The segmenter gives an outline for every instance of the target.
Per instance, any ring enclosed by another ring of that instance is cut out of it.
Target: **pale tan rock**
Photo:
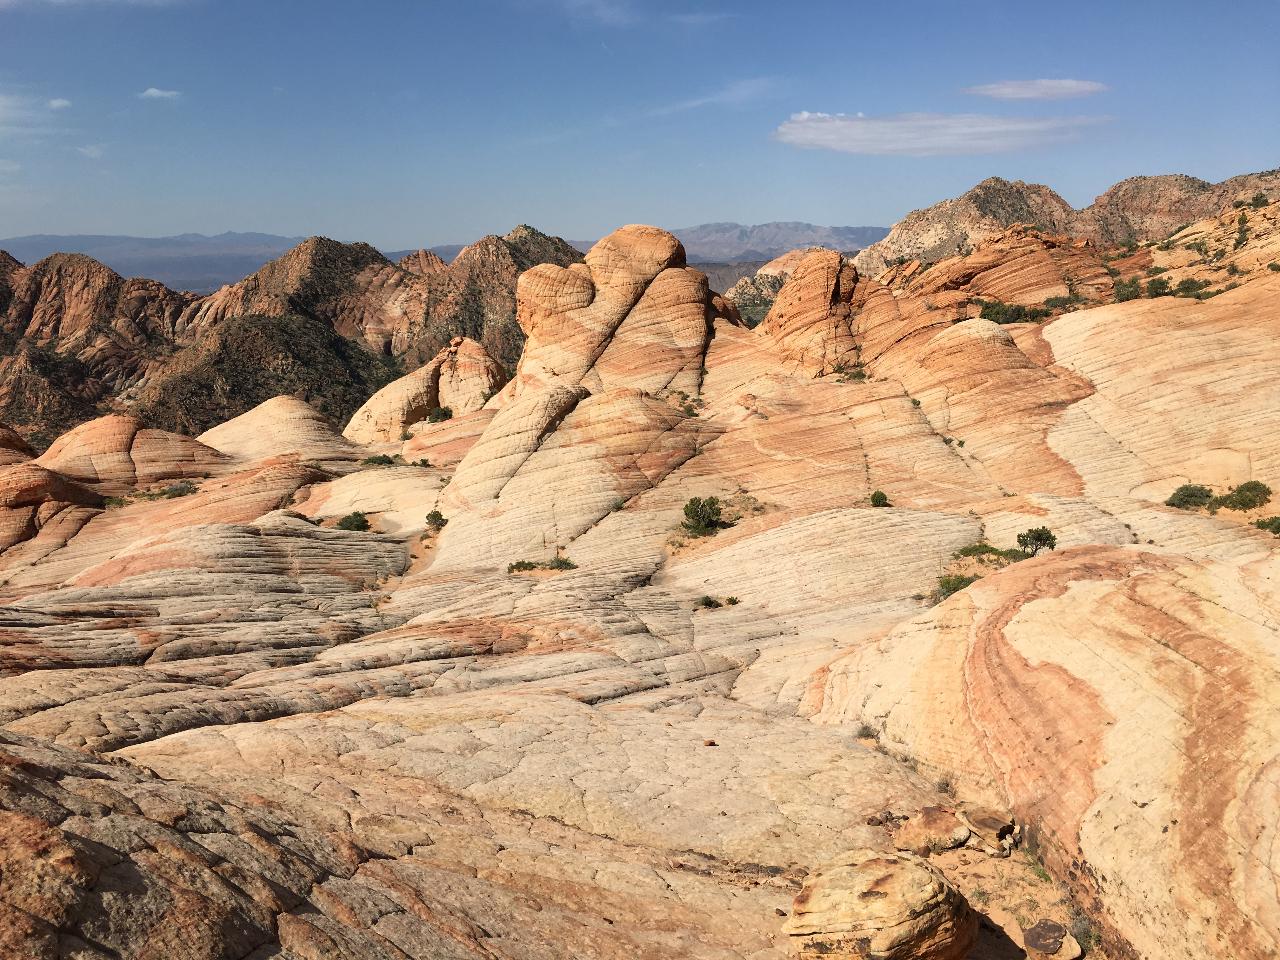
[[[818,250],[806,255],[795,267],[759,328],[760,333],[775,342],[790,370],[798,369],[813,375],[827,374],[854,363],[857,358],[851,304],[858,279],[857,271],[836,251]]]
[[[282,455],[293,455],[306,460],[341,463],[355,460],[364,456],[363,449],[342,436],[331,422],[303,401],[287,396],[280,396],[267,401],[249,411],[206,432],[196,439],[227,456],[243,460],[253,460]]]
[[[940,807],[931,806],[924,808],[916,815],[910,817],[899,826],[894,835],[894,842],[897,849],[924,856],[961,846],[970,838],[971,830],[953,812]]]
[[[798,942],[800,956],[847,958],[851,960],[873,957],[889,960],[963,960],[976,939],[978,920],[961,894],[935,868],[910,854],[886,854],[864,849],[847,852],[808,879],[783,929]]]
[[[343,432],[346,438],[357,443],[368,444],[398,441],[409,427],[426,419],[432,412],[443,408],[458,416],[478,411],[503,383],[505,375],[500,365],[488,355],[480,344],[465,338],[457,338],[428,364],[382,388],[354,414]]]

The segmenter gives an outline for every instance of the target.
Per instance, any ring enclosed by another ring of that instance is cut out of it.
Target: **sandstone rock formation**
[[[967,958],[976,938],[978,920],[962,896],[939,872],[920,859],[907,855],[889,855],[870,850],[855,850],[826,865],[806,882],[785,925],[788,933],[801,941],[800,956],[843,958],[850,960],[872,957],[888,960],[960,960]]]
[[[978,298],[1033,305],[1064,287],[1107,301],[1098,248],[1035,231],[1005,231],[969,254],[876,280],[829,251],[807,252],[755,330],[735,323],[672,235],[626,226],[598,243],[581,264],[532,267],[518,282],[517,320],[528,339],[513,380],[477,410],[378,441],[344,437],[327,417],[296,397],[276,397],[190,441],[109,416],[0,473],[0,830],[8,950],[146,956],[144,946],[191,957],[781,958],[810,954],[1007,958],[1075,929],[1092,957],[1263,960],[1280,945],[1274,849],[1275,651],[1280,647],[1280,539],[1250,522],[1267,514],[1181,511],[1163,504],[1179,484],[1261,481],[1280,491],[1280,274],[1251,268],[1245,250],[1272,242],[1267,209],[1250,209],[1237,286],[1209,299],[1146,297],[1121,303],[1078,303],[1040,323],[998,324],[974,315]],[[1010,553],[1027,528],[1050,528],[1058,548],[1029,559]],[[683,526],[690,498],[717,497],[720,522]],[[143,496],[147,487],[205,471],[171,498]],[[409,462],[387,466],[369,455],[396,452]],[[1133,255],[1183,257],[1182,246]]]
[[[448,410],[451,415],[464,415],[479,410],[505,381],[505,371],[477,342],[464,338],[457,338],[426,365],[386,386],[371,397],[353,416],[344,431],[346,437],[358,443],[396,442],[408,427],[427,419],[433,411]]]

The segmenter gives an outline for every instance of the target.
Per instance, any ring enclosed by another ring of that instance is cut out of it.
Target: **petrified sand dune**
[[[481,409],[506,378],[502,367],[475,341],[464,338],[456,339],[429,363],[378,391],[352,417],[343,432],[345,437],[357,443],[395,442],[407,428],[427,418],[431,412],[443,408],[455,415],[464,415]]]
[[[1111,279],[1094,248],[1024,229],[1003,230],[965,255],[869,278],[829,250],[799,257],[760,327],[739,326],[665,231],[630,225],[603,239],[580,264],[530,268],[518,282],[518,321],[528,340],[512,381],[496,394],[486,359],[468,341],[371,400],[343,434],[302,400],[280,396],[189,441],[117,417],[100,418],[61,440],[35,464],[19,458],[0,472],[0,755],[5,838],[0,945],[19,956],[67,944],[86,955],[148,956],[139,943],[188,958],[420,957],[781,959],[789,955],[1000,959],[1075,936],[1096,957],[1264,959],[1280,945],[1273,848],[1280,539],[1248,523],[1270,511],[1177,511],[1162,502],[1182,482],[1279,484],[1277,275],[1257,269],[1213,299],[1155,297],[1058,312],[1044,323],[999,324],[976,316],[975,297],[1032,305],[1065,289],[1105,301]],[[722,524],[705,536],[682,526],[689,498],[719,497]],[[1012,563],[1018,534],[1045,525],[1058,549]],[[148,499],[139,487],[191,477],[172,499]],[[936,604],[940,577],[983,576]],[[421,424],[422,406],[456,404],[454,420]],[[410,462],[379,467],[366,442]]]

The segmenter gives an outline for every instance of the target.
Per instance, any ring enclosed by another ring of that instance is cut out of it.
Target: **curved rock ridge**
[[[109,415],[81,425],[59,438],[34,462],[66,477],[113,495],[123,494],[167,480],[207,477],[224,470],[227,460],[218,451],[188,437],[145,428],[138,418],[122,415]]]
[[[0,469],[0,554],[18,544],[36,537],[47,527],[55,528],[72,517],[83,518],[83,511],[76,508],[96,508],[102,505],[102,498],[92,491],[32,462],[25,462]]]
[[[1260,959],[1274,951],[1280,929],[1276,881],[1277,857],[1263,810],[1273,799],[1280,715],[1269,692],[1276,670],[1276,638],[1280,615],[1276,552],[1261,544],[1251,558],[1227,564],[1151,551],[1085,547],[1012,566],[830,667],[830,709],[851,708],[882,731],[882,741],[913,756],[922,767],[954,779],[961,790],[1006,804],[1038,835],[1045,860],[1142,955],[1181,958],[1215,955]]]
[[[0,423],[0,465],[8,465],[14,463],[23,462],[36,456],[35,452],[21,435],[6,425]]]
[[[343,432],[346,439],[365,444],[398,441],[409,427],[427,419],[432,412],[447,409],[453,415],[463,415],[480,410],[506,379],[505,371],[475,340],[456,338],[427,365],[379,390],[353,415]]]
[[[290,455],[306,460],[329,462],[354,461],[363,455],[362,449],[342,435],[334,424],[303,401],[287,396],[279,396],[265,402],[247,412],[200,435],[199,443],[228,456],[244,460],[256,460],[268,457]]]

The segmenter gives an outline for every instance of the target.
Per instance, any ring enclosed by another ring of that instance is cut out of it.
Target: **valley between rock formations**
[[[0,432],[0,952],[16,958],[753,958],[810,957],[1264,959],[1280,945],[1276,804],[1280,796],[1280,538],[1252,524],[1280,508],[1179,510],[1163,503],[1180,485],[1280,484],[1280,286],[1276,204],[1235,207],[1225,206],[1166,238],[1122,250],[1085,238],[1008,224],[954,256],[892,264],[872,275],[833,250],[790,257],[761,323],[749,329],[663,230],[627,225],[599,242],[581,263],[536,265],[519,275],[514,311],[525,342],[512,377],[482,343],[458,336],[420,368],[375,392],[343,426],[294,396],[279,396],[191,437],[122,411],[84,421],[39,453],[14,430]],[[1130,277],[1205,280],[1216,296],[1116,297]],[[700,537],[681,527],[691,497],[720,500],[722,521]],[[1043,305],[1036,322],[993,323],[984,305]],[[1057,546],[1021,560],[1017,535],[1043,526]],[[981,576],[941,599],[940,576]],[[369,321],[356,336],[397,336]]]

